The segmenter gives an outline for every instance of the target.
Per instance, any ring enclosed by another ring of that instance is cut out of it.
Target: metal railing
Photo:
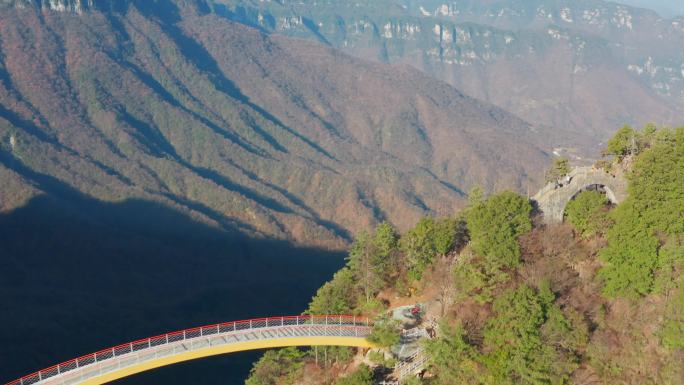
[[[422,371],[427,363],[427,357],[423,356],[418,356],[415,361],[410,362],[405,366],[399,369],[397,376],[402,379],[410,375],[416,374]]]
[[[120,369],[122,362],[131,365],[162,357],[224,344],[228,344],[256,340],[302,337],[352,337],[365,338],[370,334],[371,328],[367,318],[339,315],[313,316],[303,316],[273,317],[223,323],[182,330],[127,343],[82,356],[39,371],[10,382],[5,385],[59,384],[76,383],[82,380]]]
[[[419,337],[417,338],[428,337],[428,334],[425,328],[421,327],[415,327],[410,329],[402,330],[401,335],[401,337],[409,339]]]
[[[423,370],[427,362],[427,357],[421,349],[419,349],[405,360],[397,363],[395,367],[395,374],[400,380],[410,375],[415,374]]]

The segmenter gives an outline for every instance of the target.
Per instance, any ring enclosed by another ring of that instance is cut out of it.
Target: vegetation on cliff
[[[573,200],[569,202],[565,210],[565,220],[574,226],[579,234],[586,238],[590,238],[598,234],[603,234],[604,231],[612,225],[607,213],[610,202],[603,192],[595,191],[583,191],[576,196]]]
[[[604,282],[604,293],[611,297],[626,296],[635,298],[652,293],[656,288],[656,279],[674,268],[672,264],[676,262],[672,255],[677,253],[676,247],[672,245],[684,232],[684,130],[656,130],[649,125],[644,131],[630,133],[628,128],[621,130],[611,142],[622,157],[627,152],[637,154],[630,177],[629,198],[611,213],[614,224],[607,233],[608,246],[601,252],[601,259],[606,263],[600,274]]]
[[[678,385],[684,377],[684,161],[684,128],[673,129],[648,127],[640,131],[621,130],[609,144],[609,151],[615,155],[612,166],[628,173],[630,198],[615,208],[597,191],[580,192],[567,207],[565,225],[538,225],[527,199],[510,192],[472,198],[470,206],[455,218],[424,219],[400,237],[384,223],[372,234],[361,234],[351,248],[349,262],[312,300],[312,309],[319,311],[335,310],[367,315],[379,315],[391,296],[413,296],[418,300],[435,299],[441,288],[452,292],[441,298],[445,305],[437,337],[424,343],[429,365],[422,379],[409,379],[409,383],[441,384],[580,384],[601,383]],[[347,377],[312,383],[371,384],[366,366],[356,369],[350,355],[328,367],[334,373],[352,373]],[[382,360],[376,360],[375,375],[382,375]],[[255,373],[264,363],[264,359],[255,365]],[[448,283],[437,278],[446,275]]]

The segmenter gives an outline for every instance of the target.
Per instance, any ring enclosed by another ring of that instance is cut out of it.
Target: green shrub
[[[370,368],[366,365],[362,365],[354,372],[346,377],[340,378],[337,382],[338,385],[373,385],[373,374]]]
[[[383,352],[377,351],[370,351],[368,355],[368,359],[373,363],[378,365],[382,365],[383,364],[385,360],[385,356]]]
[[[460,325],[453,327],[443,323],[440,328],[442,335],[434,340],[427,340],[425,343],[425,351],[427,355],[430,369],[435,375],[435,384],[441,385],[462,384],[479,384],[482,373],[480,369],[481,364],[478,361],[480,356],[475,347],[471,346],[466,339],[466,333]]]
[[[367,338],[368,341],[380,347],[389,347],[399,343],[401,335],[398,321],[384,318],[377,320],[374,324],[370,334]]]
[[[437,254],[442,255],[446,255],[466,240],[467,231],[465,221],[460,218],[442,218],[437,220],[433,237],[433,240]]]
[[[639,151],[640,145],[637,132],[630,126],[627,125],[616,132],[616,134],[608,141],[605,153],[607,155],[614,155],[621,158],[631,154],[635,154]]]
[[[616,223],[608,232],[608,246],[600,251],[600,258],[604,261],[604,265],[599,272],[599,277],[603,282],[604,286],[603,293],[609,297],[622,297],[635,298],[650,293],[653,287],[654,271],[656,267],[659,242],[652,233],[640,223],[640,218],[632,213],[630,209],[631,204],[627,202],[612,215]]]
[[[392,358],[385,358],[385,354],[380,351],[370,351],[368,355],[369,360],[374,364],[382,366],[386,368],[394,368],[395,364],[396,364],[396,360]]]
[[[664,269],[669,269],[660,251],[661,239],[669,237],[676,237],[684,233],[684,222],[682,218],[684,210],[684,134],[684,127],[672,130],[665,129],[650,134],[649,147],[636,158],[630,178],[629,198],[614,210],[611,217],[615,224],[607,233],[608,246],[599,254],[605,265],[599,274],[604,283],[604,293],[610,297],[630,297],[634,298],[651,293],[655,286],[655,278]]]
[[[303,369],[304,364],[302,359],[304,355],[301,351],[292,347],[283,349],[266,351],[262,357],[256,362],[251,370],[248,378],[245,382],[245,385],[265,385],[288,384],[293,384]]]
[[[503,282],[508,278],[508,274],[497,268],[493,268],[485,265],[481,259],[469,253],[464,253],[455,264],[453,274],[457,300],[464,300],[468,298],[473,298],[480,303],[485,303],[493,300],[493,291],[497,284]]]
[[[570,201],[566,207],[565,214],[567,221],[572,224],[579,233],[586,238],[602,233],[606,229],[610,227],[610,223],[608,218],[607,209],[610,202],[603,193],[596,191],[584,191],[577,195],[574,199]]]
[[[493,196],[481,203],[470,208],[466,216],[468,229],[473,250],[478,254],[484,256],[489,264],[495,267],[513,267],[518,266],[521,252],[518,242],[518,237],[532,229],[532,224],[530,218],[532,207],[527,199],[513,192],[504,192]]]
[[[415,280],[420,280],[426,268],[432,263],[437,252],[432,238],[435,228],[435,222],[433,218],[428,217],[420,220],[416,226],[401,237],[400,243],[402,252],[404,252],[407,264],[409,277]]]
[[[678,280],[679,286],[672,296],[667,305],[663,327],[660,334],[663,345],[671,349],[684,349],[684,276]]]
[[[565,176],[570,172],[570,167],[568,159],[563,157],[555,158],[552,167],[547,171],[546,176],[546,181],[551,182],[556,181]]]
[[[572,325],[565,318],[561,310],[553,304],[554,296],[547,287],[542,287],[539,293],[527,286],[522,286],[517,289],[508,291],[494,301],[493,309],[496,313],[486,324],[484,334],[485,355],[483,360],[494,383],[499,384],[561,384],[567,382],[571,373],[576,367],[577,356],[565,342],[568,334],[572,333]]]
[[[673,237],[668,239],[658,252],[658,261],[656,269],[656,274],[654,284],[654,292],[667,295],[672,290],[677,288],[677,284],[684,271],[684,236]]]
[[[386,308],[385,303],[381,300],[377,298],[373,298],[368,301],[364,302],[355,310],[355,314],[364,314],[369,315],[377,314],[383,312]]]
[[[453,250],[459,240],[465,239],[465,227],[462,221],[457,219],[447,218],[436,220],[430,217],[427,217],[420,220],[416,226],[401,237],[400,244],[401,250],[404,252],[407,264],[409,277],[414,280],[420,280],[424,272],[434,262],[436,255],[444,255]]]
[[[332,280],[326,283],[319,289],[309,305],[308,314],[320,315],[329,314],[348,314],[355,306],[355,293],[354,288],[356,284],[349,268],[343,268],[334,275]]]
[[[373,296],[389,282],[392,276],[399,270],[397,256],[398,236],[392,226],[385,222],[378,226],[373,234],[363,232],[358,235],[350,248],[347,266],[351,271],[359,290],[365,298],[365,302],[370,302]]]

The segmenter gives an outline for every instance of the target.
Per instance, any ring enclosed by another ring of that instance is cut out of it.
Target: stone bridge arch
[[[532,199],[536,203],[537,207],[542,214],[546,223],[562,223],[566,206],[576,195],[583,191],[591,189],[598,189],[605,192],[608,199],[614,204],[620,204],[627,196],[627,182],[623,177],[612,175],[601,169],[597,169],[593,167],[580,167],[573,170],[565,177],[558,182],[554,182],[550,183],[537,193]]]

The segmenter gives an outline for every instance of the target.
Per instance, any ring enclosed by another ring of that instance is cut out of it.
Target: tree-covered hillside
[[[464,202],[464,191],[477,182],[492,188],[515,188],[522,191],[546,156],[527,123],[493,106],[468,97],[453,88],[409,68],[380,65],[358,60],[316,43],[264,35],[261,31],[233,22],[210,11],[204,1],[101,0],[92,2],[42,2],[10,1],[0,5],[0,157],[0,211],[11,211],[38,194],[59,195],[50,177],[94,198],[114,203],[133,198],[155,201],[190,214],[197,220],[224,229],[330,247],[344,247],[353,232],[387,220],[401,227],[427,214],[448,214]]]
[[[376,337],[382,346],[396,343],[385,330],[384,309],[408,302],[437,303],[436,312],[427,314],[439,323],[437,336],[424,342],[428,363],[420,378],[404,378],[406,384],[536,384],[681,384],[684,379],[684,185],[684,128],[671,129],[648,126],[639,132],[626,126],[610,142],[607,151],[614,161],[600,163],[609,172],[627,172],[630,184],[628,200],[613,208],[600,192],[591,190],[579,193],[566,208],[566,224],[545,225],[538,221],[528,200],[509,191],[485,197],[475,190],[468,207],[455,218],[423,219],[411,230],[400,236],[386,224],[358,238],[350,250],[348,265],[318,291],[310,304],[310,313],[342,312],[378,316]],[[296,371],[288,363],[269,361],[268,356],[256,363],[248,383],[263,385],[293,383],[304,380],[313,384],[348,384],[369,385],[391,373],[393,362],[374,350],[355,360],[347,350],[333,349],[331,359],[316,362],[317,350],[298,357]],[[266,367],[272,370],[267,378],[262,375]]]
[[[539,133],[555,147],[570,147],[592,158],[616,126],[627,123],[639,125],[654,121],[663,124],[679,124],[684,111],[684,56],[680,48],[684,43],[684,17],[662,18],[655,12],[605,0],[502,0],[492,1],[470,0],[290,0],[268,1],[246,0],[214,0],[209,3],[219,13],[231,19],[262,28],[269,32],[319,41],[359,57],[391,63],[407,64],[457,87],[469,95],[494,103],[538,126]]]

